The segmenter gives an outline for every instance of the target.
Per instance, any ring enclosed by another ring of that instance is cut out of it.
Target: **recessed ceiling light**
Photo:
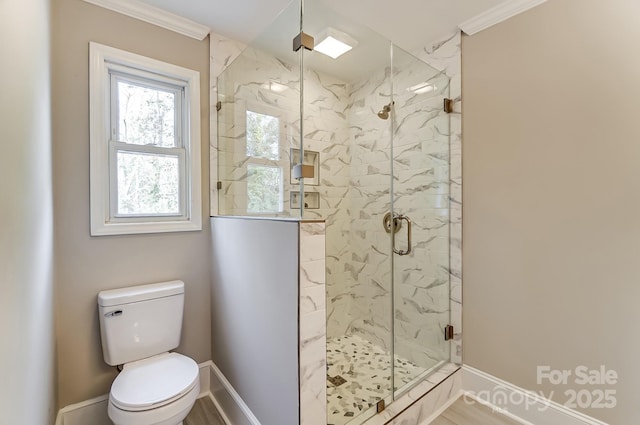
[[[329,27],[322,31],[316,39],[320,40],[314,47],[314,51],[317,51],[331,57],[331,58],[335,59],[352,49],[353,47],[357,46],[358,42],[350,36],[333,28]]]

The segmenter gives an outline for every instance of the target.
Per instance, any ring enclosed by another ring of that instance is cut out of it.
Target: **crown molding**
[[[84,1],[128,16],[175,32],[198,40],[202,40],[210,33],[210,28],[206,26],[140,1],[136,0],[84,0]]]
[[[508,0],[458,25],[458,28],[468,35],[473,35],[485,29],[497,24],[514,16],[524,12],[545,2],[547,0]]]

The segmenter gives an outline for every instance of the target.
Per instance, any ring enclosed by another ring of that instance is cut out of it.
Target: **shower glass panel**
[[[449,344],[443,336],[450,319],[449,292],[449,118],[443,108],[444,100],[449,94],[449,78],[401,49],[394,46],[392,73],[394,96],[393,118],[394,122],[392,165],[393,171],[392,193],[393,205],[392,211],[398,225],[394,234],[393,278],[394,296],[393,310],[394,382],[396,397],[408,390],[420,379],[449,361]]]
[[[358,425],[375,414],[382,400],[387,406],[449,360],[449,342],[444,341],[444,328],[449,322],[449,118],[443,110],[443,100],[448,97],[449,78],[352,18],[335,13],[323,0],[294,0],[265,31],[236,58],[218,78],[218,148],[219,214],[321,219],[326,221],[327,398],[328,425]],[[354,47],[335,59],[317,51],[326,34],[348,41]],[[294,51],[291,44],[301,30],[314,38],[316,49]],[[299,179],[294,175],[296,166],[304,175]]]
[[[300,31],[300,2],[292,2],[269,27],[234,60],[218,78],[218,178],[218,209],[220,215],[276,217],[300,217],[301,209],[291,204],[291,200],[298,200],[301,184],[291,176],[291,154],[300,149],[301,95],[300,52],[293,52],[291,38]]]

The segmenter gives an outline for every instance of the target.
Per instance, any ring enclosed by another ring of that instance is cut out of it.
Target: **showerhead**
[[[381,119],[386,120],[389,118],[389,114],[391,110],[391,107],[393,103],[389,103],[391,104],[384,105],[382,110],[377,113],[377,116]]]

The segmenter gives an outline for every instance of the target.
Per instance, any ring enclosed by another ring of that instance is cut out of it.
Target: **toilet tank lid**
[[[184,293],[184,282],[177,280],[172,281],[150,284],[117,289],[102,291],[98,293],[98,304],[103,307],[125,304],[182,294]]]

